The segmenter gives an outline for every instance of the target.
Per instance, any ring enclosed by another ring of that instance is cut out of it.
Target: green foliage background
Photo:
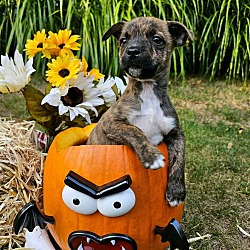
[[[60,29],[70,28],[74,34],[80,34],[82,46],[79,53],[86,57],[91,67],[96,67],[107,75],[119,75],[118,56],[115,39],[110,39],[105,42],[101,42],[102,34],[113,24],[122,20],[126,21],[139,16],[153,16],[168,20],[176,20],[183,23],[195,33],[195,41],[187,47],[177,49],[173,55],[172,76],[176,78],[185,78],[185,74],[199,74],[207,76],[212,80],[216,77],[226,77],[229,81],[237,79],[245,81],[249,78],[250,72],[249,62],[250,54],[250,4],[249,0],[177,0],[52,0],[0,0],[0,54],[8,53],[12,55],[15,49],[22,50],[28,38],[32,38],[34,33],[44,28],[48,31],[56,32]],[[34,66],[44,71],[46,63],[37,58]]]

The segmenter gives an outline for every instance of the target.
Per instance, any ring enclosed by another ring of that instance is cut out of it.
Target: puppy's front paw
[[[163,168],[165,165],[165,159],[163,155],[159,154],[153,162],[153,163],[146,162],[145,165],[146,168],[154,169]]]
[[[161,152],[155,147],[154,146],[150,146],[143,149],[140,154],[138,154],[139,157],[142,164],[145,168],[154,169],[163,168],[165,165],[165,159]]]

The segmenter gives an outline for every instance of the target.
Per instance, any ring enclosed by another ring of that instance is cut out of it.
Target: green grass
[[[244,89],[237,86],[232,86],[228,87],[225,83],[219,82],[213,85],[207,84],[190,85],[197,80],[193,79],[185,87],[179,86],[171,86],[169,92],[178,111],[182,126],[185,132],[186,138],[186,170],[187,196],[183,220],[183,224],[186,232],[189,237],[197,237],[196,232],[202,235],[211,234],[211,238],[191,244],[192,249],[197,249],[208,250],[215,249],[246,250],[250,248],[250,240],[242,234],[237,227],[237,224],[243,228],[248,232],[250,231],[250,215],[249,211],[250,187],[250,152],[249,148],[250,134],[250,111],[247,107],[250,101],[249,90]]]
[[[0,97],[0,117],[7,117],[14,118],[19,120],[19,119],[23,120],[24,119],[28,116],[28,114],[26,110],[26,104],[24,99],[21,93],[14,93],[10,95],[5,95],[1,94]]]
[[[198,233],[202,235],[211,234],[211,238],[198,241],[191,244],[191,249],[202,250],[245,250],[250,249],[250,240],[240,232],[237,225],[250,232],[250,214],[249,210],[250,190],[250,152],[249,148],[250,136],[250,89],[235,85],[228,86],[225,82],[203,83],[198,79],[190,79],[184,86],[173,82],[169,87],[169,94],[178,112],[182,127],[186,136],[186,173],[187,195],[182,223],[188,238],[196,237]],[[12,116],[22,119],[26,116],[26,111],[22,96],[12,95],[0,95],[0,103],[4,103],[4,107],[0,105],[0,116],[6,116],[11,111]],[[40,79],[35,84],[40,85]]]

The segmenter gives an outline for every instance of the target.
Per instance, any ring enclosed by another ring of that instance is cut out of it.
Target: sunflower
[[[66,81],[70,79],[75,79],[77,78],[77,74],[79,71],[80,66],[80,62],[78,59],[70,57],[70,56],[66,54],[67,55],[62,56],[58,56],[56,59],[52,59],[52,63],[47,63],[49,70],[46,71],[47,80],[54,86],[65,88],[63,87],[66,85]]]
[[[55,55],[55,56],[68,54],[72,57],[74,56],[72,50],[79,50],[80,44],[75,41],[81,38],[80,37],[79,35],[72,35],[71,37],[71,32],[73,31],[69,30],[65,29],[66,30],[59,30],[58,34],[54,33],[50,31],[49,33],[48,44],[49,42],[49,47],[51,54]]]
[[[88,64],[85,58],[83,56],[82,59],[80,71],[85,73],[83,74],[86,76],[94,76],[94,80],[97,81],[98,81],[104,77],[106,75],[101,74],[98,69],[94,69],[96,68],[90,70],[89,72],[87,71],[88,67]]]
[[[34,36],[34,40],[28,39],[26,45],[25,43],[25,48],[27,48],[23,50],[26,51],[26,55],[28,55],[28,58],[34,57],[37,53],[42,52],[44,56],[50,59],[51,57],[50,53],[48,49],[48,45],[47,38],[45,33],[45,29],[44,29],[40,32],[39,30]]]

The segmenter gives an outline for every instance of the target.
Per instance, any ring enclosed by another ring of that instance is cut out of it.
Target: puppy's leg
[[[156,169],[160,168],[165,166],[164,157],[158,149],[152,145],[144,134],[140,129],[135,126],[129,124],[119,123],[115,122],[117,123],[110,123],[108,130],[108,131],[112,131],[112,133],[107,133],[107,137],[111,140],[114,140],[119,144],[127,145],[133,149],[137,155],[140,160],[142,164],[145,168]],[[115,124],[115,126],[110,125]]]
[[[185,187],[184,164],[184,154],[185,140],[183,132],[180,128],[176,128],[171,131],[164,139],[167,145],[169,154],[169,166],[168,181],[167,192],[166,197],[171,207],[172,206],[176,206],[180,204],[180,203],[184,201],[186,194]]]

